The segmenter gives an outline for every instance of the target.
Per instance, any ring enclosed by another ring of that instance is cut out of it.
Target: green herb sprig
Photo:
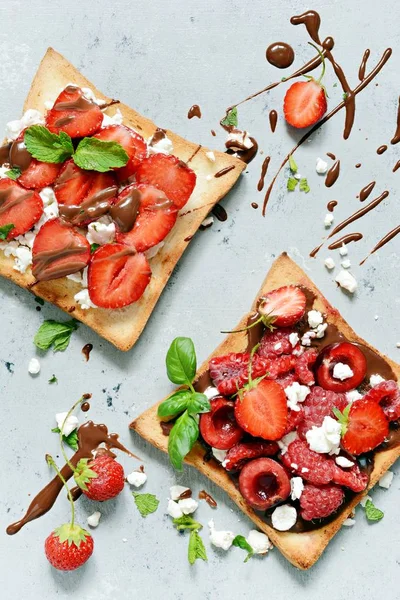
[[[173,524],[179,532],[189,531],[190,532],[188,548],[188,559],[190,564],[193,565],[198,558],[207,562],[207,555],[202,538],[199,534],[199,530],[201,530],[203,526],[189,515],[184,515],[181,517],[173,519]]]
[[[34,343],[40,350],[48,350],[52,345],[55,352],[56,351],[63,351],[68,347],[72,333],[78,328],[78,323],[74,320],[63,322],[58,322],[54,320],[45,320],[40,327],[34,338]]]

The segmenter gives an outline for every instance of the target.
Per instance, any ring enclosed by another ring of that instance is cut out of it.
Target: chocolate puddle
[[[78,259],[74,262],[70,261],[66,264],[57,265],[51,263],[57,263],[60,259],[84,253],[86,253],[87,246],[74,245],[75,239],[63,248],[44,251],[36,253],[33,259],[32,273],[35,278],[36,282],[59,278],[74,273],[83,269],[87,264],[87,259]]]
[[[120,199],[117,203],[110,206],[108,211],[111,217],[118,227],[121,232],[125,233],[131,231],[138,215],[140,205],[141,195],[140,190],[133,188],[126,197]]]
[[[218,220],[218,221],[223,222],[227,220],[228,216],[226,211],[222,205],[218,204],[216,204],[211,211]]]
[[[106,452],[110,452],[112,448],[119,449],[125,452],[135,458],[139,458],[134,455],[118,441],[118,435],[114,433],[109,434],[106,426],[102,424],[96,424],[89,420],[78,428],[78,440],[79,450],[69,459],[74,468],[82,458],[92,458],[94,451],[98,449],[101,444],[104,444]],[[25,525],[31,521],[40,517],[49,511],[54,504],[60,492],[63,488],[63,483],[57,475],[35,496],[22,519],[8,526],[6,530],[8,535],[14,535]],[[61,468],[61,473],[65,480],[69,480],[73,474],[71,468],[66,464]]]
[[[269,63],[277,68],[282,69],[288,68],[293,63],[295,55],[292,47],[288,44],[284,42],[275,42],[268,46],[266,53],[266,58]]]
[[[59,206],[59,213],[64,219],[75,225],[78,225],[88,220],[96,220],[110,211],[110,200],[117,195],[118,190],[117,186],[110,186],[97,192],[78,205],[73,204],[69,205],[64,204]]]

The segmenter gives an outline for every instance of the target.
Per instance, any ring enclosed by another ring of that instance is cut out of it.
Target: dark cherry
[[[242,495],[249,505],[258,510],[266,510],[272,506],[287,499],[291,489],[289,476],[283,467],[276,461],[270,458],[258,458],[247,463],[243,468],[239,477],[239,487]]]
[[[223,450],[227,450],[239,442],[242,437],[244,432],[239,426],[236,421],[234,413],[234,403],[221,396],[211,400],[211,411],[200,415],[200,421],[199,425],[201,434],[204,440],[212,447]]]
[[[324,389],[340,393],[349,391],[359,386],[365,377],[367,368],[367,362],[364,354],[358,346],[349,342],[342,342],[326,346],[319,355],[316,364],[316,377],[318,385]],[[333,377],[333,369],[337,363],[343,363],[349,366],[353,372],[353,376],[342,381]]]

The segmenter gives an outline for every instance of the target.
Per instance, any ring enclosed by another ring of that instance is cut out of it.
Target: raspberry
[[[388,380],[380,383],[366,393],[363,399],[371,399],[376,402],[379,403],[387,418],[391,421],[396,420],[400,418],[400,391],[396,382],[392,380]]]
[[[366,487],[368,483],[368,477],[367,473],[361,471],[358,465],[355,463],[354,467],[342,469],[337,465],[335,471],[333,480],[336,484],[344,486],[349,488],[355,492],[359,492],[363,491]]]
[[[315,380],[314,375],[311,369],[315,362],[317,358],[318,354],[315,349],[310,349],[305,352],[297,358],[295,365],[295,372],[301,384],[310,386],[314,384]]]
[[[299,436],[304,439],[306,432],[314,426],[321,426],[325,416],[333,416],[332,409],[334,407],[338,408],[341,412],[347,406],[348,402],[344,394],[338,394],[334,392],[325,390],[318,386],[316,386],[311,389],[310,393],[302,405],[304,414],[304,421],[299,425],[298,430]]]
[[[292,371],[295,365],[295,357],[287,355],[284,355],[280,357],[270,361],[267,371],[268,375],[267,376],[268,379],[276,379],[281,377]]]
[[[283,377],[277,377],[276,382],[280,384],[284,389],[289,386],[294,382],[298,382],[298,378],[294,372],[289,372],[288,374],[281,376]]]
[[[220,356],[212,359],[209,364],[209,368],[210,376],[219,391],[222,395],[231,395],[236,393],[238,389],[242,387],[248,381],[248,373],[249,353],[231,353],[224,356]]]
[[[285,435],[296,429],[302,421],[303,421],[304,417],[303,409],[301,407],[299,411],[290,410],[288,411],[287,424],[284,435]]]
[[[274,358],[283,354],[291,354],[293,349],[289,339],[289,335],[294,332],[291,328],[282,328],[272,332],[267,330],[264,334],[260,342],[260,345],[257,352],[260,356],[267,358]]]
[[[301,516],[304,520],[309,521],[316,519],[321,519],[327,517],[337,510],[344,500],[344,493],[342,489],[335,485],[326,485],[319,487],[313,486],[315,485],[306,484],[300,498]]]
[[[239,443],[234,446],[227,452],[223,465],[229,471],[238,471],[243,468],[244,465],[248,460],[268,456],[272,456],[278,452],[279,448],[276,442],[256,441]]]
[[[294,440],[288,447],[287,451],[282,457],[282,461],[285,466],[293,471],[307,481],[316,485],[328,484],[332,480],[336,465],[332,458],[322,454],[318,454],[308,448],[307,443],[301,440]],[[305,468],[308,469],[305,473],[301,470]]]

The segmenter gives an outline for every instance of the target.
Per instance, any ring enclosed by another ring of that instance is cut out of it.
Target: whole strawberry
[[[101,454],[92,460],[85,459],[81,459],[76,468],[74,476],[76,482],[86,496],[92,500],[101,501],[106,501],[118,495],[123,489],[125,480],[123,466],[113,458],[105,454]]]
[[[78,524],[66,523],[57,528],[49,535],[45,541],[45,553],[48,560],[52,566],[61,571],[69,571],[77,569],[85,563],[93,553],[94,543],[93,539],[89,532],[83,529]]]

